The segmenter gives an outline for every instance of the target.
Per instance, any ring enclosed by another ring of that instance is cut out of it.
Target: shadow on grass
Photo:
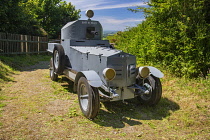
[[[67,78],[65,77],[63,77],[59,80],[61,81],[57,81],[61,83],[66,83],[67,81],[67,84],[62,84],[61,86],[66,90],[71,93],[76,94],[76,91],[75,93],[73,89],[74,83]]]
[[[138,125],[142,125],[141,120],[161,120],[171,115],[171,113],[175,111],[180,109],[179,105],[173,101],[167,98],[162,98],[159,103],[155,106],[151,107],[142,105],[139,102],[135,97],[134,99],[126,100],[126,104],[121,101],[107,102],[101,103],[101,108],[97,116],[93,121],[93,122],[102,126],[117,128],[123,128],[127,124],[131,126]],[[63,77],[57,81],[63,83],[67,82],[70,84],[63,84],[62,86],[69,92],[77,94],[73,91],[73,82],[69,81],[67,78]]]
[[[18,71],[33,71],[39,69],[48,69],[49,67],[49,62],[45,60],[51,59],[50,58],[50,56],[46,55],[12,55],[10,56],[0,56],[0,82],[6,82],[13,81],[13,75],[18,73],[15,72]]]
[[[98,115],[94,121],[96,123],[102,126],[104,126],[116,128],[122,128],[124,127],[126,123],[131,126],[135,125],[139,125],[143,124],[139,121],[144,120],[161,120],[171,115],[172,112],[177,110],[180,108],[178,104],[172,101],[167,98],[162,98],[160,102],[156,106],[152,107],[144,106],[139,104],[138,100],[136,99],[127,100],[127,103],[123,103],[122,101],[112,102],[107,102],[103,103],[105,110],[103,109],[104,110],[101,109]]]
[[[50,56],[48,55],[12,55],[10,56],[0,56],[0,61],[1,61],[6,65],[15,70],[20,71],[32,71],[38,69],[48,69],[49,67]]]

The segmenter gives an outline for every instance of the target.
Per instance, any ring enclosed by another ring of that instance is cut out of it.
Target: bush
[[[113,36],[107,38],[117,45],[116,47],[126,52],[131,53],[137,56],[139,63],[151,65],[152,64],[159,64],[163,67],[168,69],[172,73],[178,76],[190,77],[191,78],[201,76],[207,76],[210,66],[210,23],[210,18],[206,15],[210,15],[210,3],[206,0],[184,0],[186,1],[178,0],[154,0],[148,4],[152,7],[147,8],[143,8],[139,7],[132,11],[136,12],[143,9],[146,15],[146,21],[143,22],[136,27],[130,28],[123,32],[119,32]]]

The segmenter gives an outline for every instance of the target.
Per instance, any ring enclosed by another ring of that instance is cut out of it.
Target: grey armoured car
[[[53,81],[57,80],[59,75],[64,75],[74,82],[74,89],[77,93],[80,107],[85,117],[92,119],[96,116],[100,108],[100,102],[111,101],[115,101],[136,98],[143,104],[148,105],[155,105],[160,101],[162,94],[162,86],[159,78],[163,78],[163,73],[154,67],[148,66],[136,67],[136,58],[135,56],[116,49],[112,46],[110,44],[108,40],[102,40],[102,36],[103,30],[100,22],[91,20],[94,14],[92,10],[88,10],[86,13],[88,20],[79,20],[67,23],[61,30],[61,43],[48,43],[48,51],[52,53],[52,57],[50,61],[50,76]]]

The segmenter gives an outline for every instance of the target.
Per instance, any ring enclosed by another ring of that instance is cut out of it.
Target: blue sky
[[[95,14],[92,20],[98,20],[102,24],[104,31],[109,30],[122,31],[126,29],[126,27],[130,27],[135,26],[139,23],[140,23],[144,20],[145,20],[143,13],[134,13],[130,11],[126,10],[129,8],[134,8],[138,5],[139,6],[147,6],[145,2],[146,0],[66,0],[64,1],[71,2],[76,8],[81,10],[81,19],[88,19],[85,15],[85,11],[90,9],[94,11]]]

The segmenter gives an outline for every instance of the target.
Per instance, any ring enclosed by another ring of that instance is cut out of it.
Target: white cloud
[[[96,6],[105,4],[110,3],[104,0],[99,0],[95,1],[91,0],[66,0],[67,2],[71,2],[75,7],[76,5],[76,9],[80,9],[82,11],[86,11],[86,10],[91,8],[89,7],[93,8],[91,7],[96,7]]]
[[[102,21],[104,22],[102,23],[113,24],[117,24],[117,25],[125,23],[134,22],[140,22],[144,20],[145,19],[136,19],[132,18],[122,19],[116,19],[112,17],[107,17],[109,16],[105,17],[102,17],[104,18],[98,17],[97,20]]]
[[[142,6],[147,4],[143,4],[141,1],[141,3],[137,2],[133,3],[129,3],[119,4],[112,5],[100,6],[90,8],[90,9],[94,10],[98,10],[111,9],[122,8],[126,8],[134,6],[135,6],[139,5],[137,6],[141,5]],[[88,8],[84,9],[87,10]]]
[[[116,19],[112,17],[108,17],[108,16],[106,17],[102,17],[104,18],[100,17],[96,18],[102,25],[104,30],[114,30],[121,31],[125,29],[127,27],[131,27],[135,26],[141,22],[145,20],[146,19],[137,19],[133,18],[121,19]]]
[[[70,2],[77,7],[75,8],[77,9],[81,9],[81,11],[85,11],[89,9],[94,10],[101,10],[108,9],[123,8],[131,7],[136,6],[144,6],[148,5],[142,2],[132,2],[120,4],[113,4],[112,2],[105,0],[99,0],[95,1],[91,0],[67,0],[65,1]],[[108,5],[105,5],[106,4]]]
[[[90,9],[93,10],[103,10],[110,9],[125,8],[137,6],[144,6],[148,5],[143,2],[126,1],[124,1],[124,3],[121,2],[117,4],[116,1],[108,0],[66,0],[64,1],[70,2],[77,7],[76,8],[76,9],[80,9],[82,11],[81,15],[81,19],[87,19],[85,16],[85,11]],[[102,15],[96,15],[93,17],[93,21],[94,20],[100,21],[102,25],[104,30],[114,30],[121,31],[125,29],[127,27],[131,27],[135,26],[144,20],[146,19],[142,18],[144,19],[134,18],[127,18],[130,16],[126,15],[128,16],[123,19],[122,20],[123,16],[122,14],[121,19],[118,19],[118,17],[114,17],[114,15],[106,15],[106,13],[104,13],[102,17]]]

